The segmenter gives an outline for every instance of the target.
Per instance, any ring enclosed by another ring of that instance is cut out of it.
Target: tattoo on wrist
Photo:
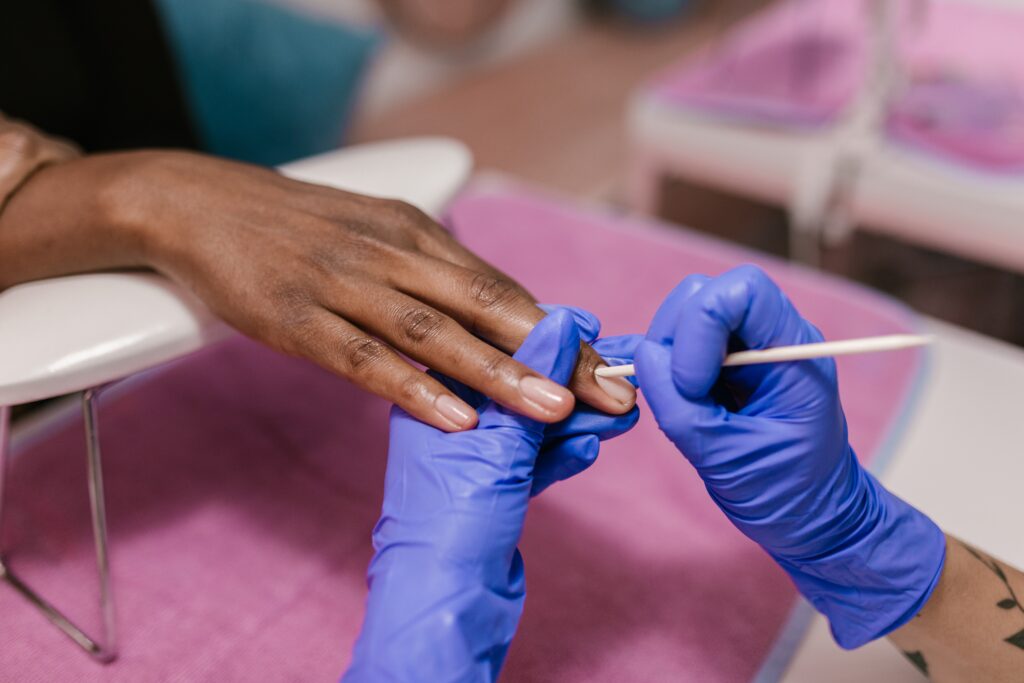
[[[996,603],[997,607],[1003,610],[1017,610],[1024,616],[1024,606],[1011,585],[1004,571],[996,560],[981,553],[965,543],[960,542],[962,546],[974,557],[996,575],[1008,591],[1008,596]],[[1012,635],[1003,640],[1006,642],[1024,651],[1024,627]]]
[[[903,651],[903,654],[924,676],[929,677],[928,665],[921,651]]]

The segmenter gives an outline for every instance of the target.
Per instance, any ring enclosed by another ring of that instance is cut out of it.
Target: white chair
[[[0,576],[81,647],[100,661],[111,661],[118,654],[109,571],[97,407],[97,399],[103,387],[138,372],[189,354],[225,336],[229,331],[195,296],[156,273],[95,273],[27,283],[0,292],[0,440],[0,531],[3,523],[4,476],[9,460],[10,406],[80,392],[85,423],[89,494],[100,585],[100,607],[104,631],[101,639],[92,638],[13,573],[0,546]],[[365,194],[400,199],[436,216],[463,185],[472,171],[472,156],[466,147],[455,140],[440,138],[418,138],[356,146],[282,166],[281,172],[293,178]]]
[[[935,163],[917,154],[878,141],[867,147],[859,162],[859,171],[845,198],[847,218],[861,230],[884,234],[1024,274],[1024,179],[1017,177],[1002,178]],[[631,102],[628,125],[633,158],[630,180],[631,204],[643,213],[656,210],[660,178],[673,176],[791,209],[805,179],[816,177],[823,167],[819,161],[839,146],[845,129],[831,129],[819,132],[799,132],[747,126],[680,111],[642,93]],[[815,262],[816,255],[800,253],[801,260]],[[841,233],[832,238],[841,240],[847,235]]]

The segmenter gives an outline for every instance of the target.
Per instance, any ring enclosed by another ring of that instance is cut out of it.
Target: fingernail
[[[624,405],[632,406],[636,400],[636,391],[632,384],[627,380],[623,378],[613,378],[609,377],[595,376],[597,383],[605,393],[615,400]],[[607,367],[603,363],[600,367]]]
[[[519,383],[520,392],[529,401],[549,413],[559,413],[573,400],[570,392],[565,388],[547,379],[532,376],[528,376],[521,379]]]
[[[473,424],[475,416],[469,410],[466,405],[457,399],[447,394],[442,394],[435,401],[435,408],[439,414],[459,428],[468,428]]]

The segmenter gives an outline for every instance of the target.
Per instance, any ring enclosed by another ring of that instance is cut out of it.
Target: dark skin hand
[[[153,267],[196,293],[215,313],[240,331],[283,352],[309,359],[365,389],[394,402],[418,418],[449,432],[474,427],[477,413],[439,383],[403,359],[400,353],[489,395],[507,407],[544,422],[557,422],[572,412],[575,396],[598,409],[619,415],[635,404],[635,390],[624,380],[595,379],[594,369],[604,363],[590,347],[584,348],[569,392],[509,357],[543,314],[529,292],[460,245],[448,232],[414,207],[396,201],[375,199],[288,179],[270,170],[192,153],[152,151],[95,155],[46,167],[29,178],[0,214],[0,289],[25,281],[78,272],[127,267]]]

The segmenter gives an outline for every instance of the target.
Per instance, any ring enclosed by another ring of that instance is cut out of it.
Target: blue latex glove
[[[883,488],[858,462],[848,442],[846,421],[839,401],[834,360],[826,359],[722,369],[721,364],[727,352],[822,341],[821,333],[803,318],[774,283],[757,267],[743,266],[716,278],[690,276],[667,297],[635,355],[639,384],[661,428],[699,472],[715,502],[743,533],[761,545],[789,574],[802,594],[830,620],[834,637],[841,646],[851,649],[896,629],[918,613],[939,579],[945,556],[944,534],[929,518]]]
[[[545,434],[534,468],[531,495],[536,495],[552,484],[578,474],[593,464],[598,455],[600,442],[619,435],[635,426],[639,411],[635,409],[624,415],[612,416],[583,404],[578,404],[570,417],[563,421],[546,427]],[[575,307],[540,304],[540,308],[549,314],[561,310],[570,312],[579,330],[581,341],[586,342],[611,366],[632,363],[636,348],[643,339],[642,335],[625,335],[599,338],[601,323],[591,312]],[[480,406],[487,398],[481,394],[450,378],[431,372],[433,376],[471,406]],[[629,378],[630,382],[637,386],[635,379]]]
[[[398,408],[392,409],[391,432],[382,516],[372,535],[376,552],[368,573],[370,588],[365,621],[345,681],[402,682],[495,681],[521,615],[525,593],[523,561],[517,549],[530,496],[536,491],[535,471],[549,483],[588,466],[597,454],[597,440],[628,430],[636,422],[637,410],[623,416],[599,416],[583,407],[563,423],[551,427],[518,415],[459,385],[452,385],[481,415],[476,430],[447,434],[420,422]],[[556,310],[541,321],[526,339],[514,358],[563,385],[572,375],[581,342],[580,327],[596,335],[597,325],[593,317],[580,311]],[[621,350],[631,350],[637,339],[611,343]]]

